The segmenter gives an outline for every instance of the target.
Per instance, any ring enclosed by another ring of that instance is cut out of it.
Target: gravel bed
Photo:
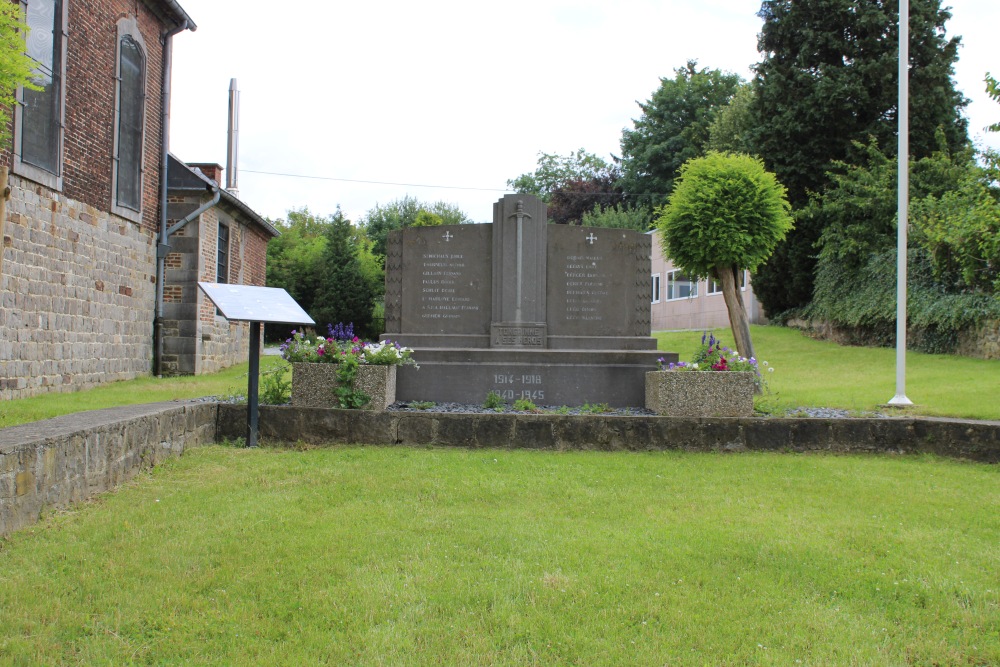
[[[414,407],[413,403],[397,402],[388,407],[387,411],[409,412],[480,414],[526,414],[530,412],[516,410],[510,405],[494,409],[474,404],[448,403],[438,403],[429,405],[417,403],[420,407]],[[534,413],[546,414],[589,415],[597,414],[604,415],[633,416],[655,416],[655,412],[642,408],[611,408],[601,411],[580,407],[552,406],[538,406]]]
[[[482,405],[454,403],[418,404],[403,402],[396,402],[387,407],[386,411],[401,412],[412,412],[466,414],[530,414],[525,411],[516,411],[511,404],[497,409],[485,409]],[[890,418],[895,415],[878,412],[868,412],[860,413],[842,409],[815,407],[799,407],[786,410],[783,414],[754,414],[760,418],[804,417],[829,419],[852,418]],[[637,416],[656,416],[655,412],[642,408],[611,408],[600,412],[582,407],[550,406],[538,406],[535,414],[594,415]],[[230,404],[246,404],[246,398],[237,396],[209,396],[189,400],[193,402],[216,402]]]
[[[481,405],[453,403],[427,404],[416,404],[421,407],[415,407],[413,403],[397,402],[388,407],[387,411],[443,413],[486,414],[526,414],[526,411],[517,411],[510,405],[496,409],[485,408]],[[890,416],[882,413],[855,413],[844,409],[799,407],[791,409],[780,415],[754,415],[760,417],[804,417],[829,419],[858,417],[875,418],[885,418]],[[582,415],[598,414],[624,416],[656,416],[656,412],[643,408],[611,408],[606,411],[598,412],[580,407],[552,406],[538,406],[536,413],[549,414]]]

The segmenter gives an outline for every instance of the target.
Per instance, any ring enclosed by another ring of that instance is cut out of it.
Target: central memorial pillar
[[[650,337],[650,236],[636,231],[548,224],[545,203],[530,195],[508,195],[495,204],[493,224],[413,227],[391,232],[387,240],[385,314],[386,333],[383,337],[412,348],[420,369],[404,365],[397,372],[397,400],[481,404],[491,390],[509,401],[525,398],[539,405],[569,405],[604,403],[617,407],[639,407],[645,404],[645,372],[657,369],[657,358],[676,361],[677,354],[656,352],[656,341]]]
[[[527,199],[523,196],[508,195],[495,204],[492,240],[492,316],[490,346],[494,348],[546,348],[546,299],[547,213],[545,204],[534,197]]]

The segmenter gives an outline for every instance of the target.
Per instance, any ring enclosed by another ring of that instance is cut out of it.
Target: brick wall
[[[143,178],[143,207],[142,226],[151,234],[158,230],[158,187],[160,170],[162,46],[159,37],[162,26],[142,2],[131,0],[104,0],[97,2],[69,1],[66,88],[66,124],[64,154],[65,196],[101,210],[110,210],[114,138],[115,80],[118,35],[116,24],[120,18],[135,16],[146,47],[146,93]]]
[[[3,274],[0,278],[0,399],[11,399],[52,391],[73,390],[105,382],[132,378],[150,371],[155,291],[155,238],[158,227],[158,190],[160,171],[162,45],[160,41],[161,24],[144,3],[131,0],[68,1],[65,127],[63,153],[63,189],[58,193],[18,175],[11,175],[12,200],[8,203],[3,242]],[[118,19],[134,17],[146,48],[146,88],[142,216],[140,225],[111,213]],[[0,151],[0,162],[12,165],[10,149]]]
[[[168,256],[165,287],[164,327],[165,339],[164,372],[169,374],[210,373],[247,360],[249,348],[249,324],[241,322],[230,323],[218,313],[214,305],[197,286],[197,281],[216,282],[217,274],[218,231],[220,221],[229,227],[230,238],[228,282],[235,284],[263,285],[265,280],[266,245],[270,237],[256,225],[246,223],[243,214],[223,203],[203,213],[170,239],[172,250]],[[186,197],[172,197],[171,216],[180,217],[208,200],[208,193]]]

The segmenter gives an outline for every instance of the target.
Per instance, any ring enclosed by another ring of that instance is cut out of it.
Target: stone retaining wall
[[[697,451],[758,451],[902,453],[928,453],[1000,464],[1000,423],[924,418],[868,419],[705,418],[384,412],[265,406],[260,407],[261,439],[273,442],[304,442],[318,445],[348,443],[388,445],[636,451],[675,449]],[[123,407],[76,414],[0,430],[0,536],[37,521],[43,510],[68,506],[115,487],[170,456],[180,455],[186,448],[246,436],[246,406],[175,402]]]
[[[574,416],[519,414],[464,414],[333,410],[262,405],[260,415],[260,435],[263,440],[316,444],[353,443],[388,445],[430,445],[497,448],[584,449],[636,451],[671,449],[699,451],[812,451],[886,453],[929,453],[990,463],[1000,463],[1000,422],[988,422],[926,418],[819,419],[807,418],[697,418],[626,416]],[[221,439],[244,437],[246,430],[246,410],[240,406],[220,405],[217,437]]]
[[[150,468],[166,458],[179,455],[188,447],[215,442],[217,405],[213,403],[161,403],[109,409],[76,414],[0,430],[0,536],[37,521],[43,510],[67,506],[116,487],[143,469]]]

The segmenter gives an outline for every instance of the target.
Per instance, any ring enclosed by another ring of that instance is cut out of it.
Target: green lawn
[[[888,348],[843,347],[833,343],[814,340],[793,329],[778,327],[753,326],[751,330],[758,358],[767,361],[774,373],[765,373],[772,393],[757,399],[757,409],[779,412],[800,407],[831,407],[859,411],[874,411],[894,397],[896,379],[895,350]],[[947,355],[935,355],[907,352],[906,395],[916,406],[905,411],[910,414],[1000,420],[1000,360],[983,360]],[[655,334],[659,349],[678,352],[683,360],[689,360],[700,344],[701,332],[660,332]],[[715,329],[714,334],[735,349],[731,332],[727,329]]]
[[[925,457],[832,456],[776,454],[610,453],[340,447],[311,451],[251,450],[214,446],[189,451],[123,489],[0,540],[0,663],[7,665],[102,664],[299,665],[1000,665],[1000,468]]]
[[[158,378],[147,376],[132,380],[110,383],[95,388],[69,393],[51,393],[28,398],[11,400],[0,403],[0,428],[45,419],[76,412],[119,406],[245,393],[247,388],[248,363],[244,363],[215,374]],[[266,355],[261,357],[261,369],[266,371],[282,361],[279,357]]]

